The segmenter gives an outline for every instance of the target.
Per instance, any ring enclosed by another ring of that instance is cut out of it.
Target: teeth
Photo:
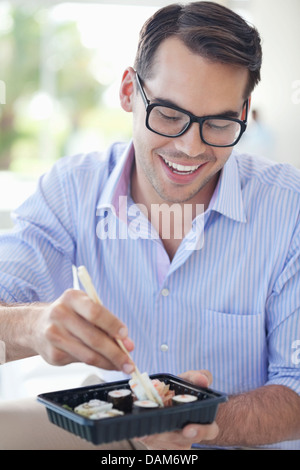
[[[186,166],[174,163],[167,160],[163,158],[163,159],[167,165],[171,168],[180,172],[184,172],[191,173],[198,169],[200,166],[201,165],[191,166]]]

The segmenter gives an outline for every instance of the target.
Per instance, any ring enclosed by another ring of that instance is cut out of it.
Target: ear
[[[120,90],[119,94],[121,107],[127,112],[132,112],[133,108],[134,85],[135,77],[135,72],[132,67],[129,67],[124,71],[121,83]]]

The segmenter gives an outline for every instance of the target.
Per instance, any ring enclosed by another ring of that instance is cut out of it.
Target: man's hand
[[[128,357],[120,348],[115,339],[121,339],[129,352],[133,349],[133,342],[128,338],[126,326],[115,316],[104,307],[96,304],[82,291],[69,289],[59,299],[52,304],[37,306],[35,313],[33,305],[31,320],[33,349],[52,365],[63,365],[74,362],[83,362],[94,366],[111,370],[122,370],[126,373],[131,373],[133,365]]]
[[[202,441],[209,441],[216,438],[218,431],[218,427],[216,423],[204,425],[196,424],[189,424],[179,431],[169,432],[160,434],[156,434],[144,437],[138,440],[140,442],[149,450],[186,450],[190,449],[193,443],[198,443]],[[185,380],[202,387],[206,387],[210,386],[212,379],[210,372],[202,370],[204,371],[190,371],[180,375]]]

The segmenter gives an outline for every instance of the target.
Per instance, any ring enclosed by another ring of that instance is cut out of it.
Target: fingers
[[[212,440],[216,438],[219,432],[219,428],[215,422],[211,423],[213,424],[205,425],[198,425],[192,424],[188,425],[184,428],[182,432],[182,436],[186,439],[190,441],[192,439],[193,443],[199,443],[202,441],[208,441]]]
[[[61,298],[63,303],[65,303],[72,309],[90,323],[104,331],[113,338],[125,339],[128,335],[128,331],[126,326],[115,316],[103,306],[97,304],[90,300],[84,292],[81,291],[67,290]]]
[[[138,440],[140,440],[146,446],[148,450],[186,450],[190,449],[194,443],[200,443],[204,441],[211,441],[217,437],[219,430],[218,425],[214,422],[211,424],[200,425],[196,424],[189,424],[181,431],[167,432],[165,433],[146,436]]]
[[[134,347],[133,343],[128,336],[127,328],[121,321],[105,308],[92,302],[83,291],[68,290],[50,307],[49,319],[45,335],[48,341],[52,347],[48,348],[48,362],[59,364],[65,364],[69,362],[84,362],[88,364],[107,369],[116,370],[122,370],[128,374],[132,372],[134,366],[131,360],[121,349],[114,339],[118,338],[122,340],[127,350],[131,351]]]
[[[198,370],[196,371],[193,370],[180,374],[180,377],[189,382],[194,384],[198,386],[207,388],[208,387],[212,384],[213,378],[211,373],[207,370]]]

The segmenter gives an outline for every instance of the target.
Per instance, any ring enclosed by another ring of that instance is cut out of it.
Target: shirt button
[[[162,344],[160,347],[161,351],[164,352],[168,351],[168,345],[166,344]]]
[[[167,297],[168,296],[170,292],[169,293],[169,289],[165,288],[163,290],[162,288],[161,294],[165,297]]]

